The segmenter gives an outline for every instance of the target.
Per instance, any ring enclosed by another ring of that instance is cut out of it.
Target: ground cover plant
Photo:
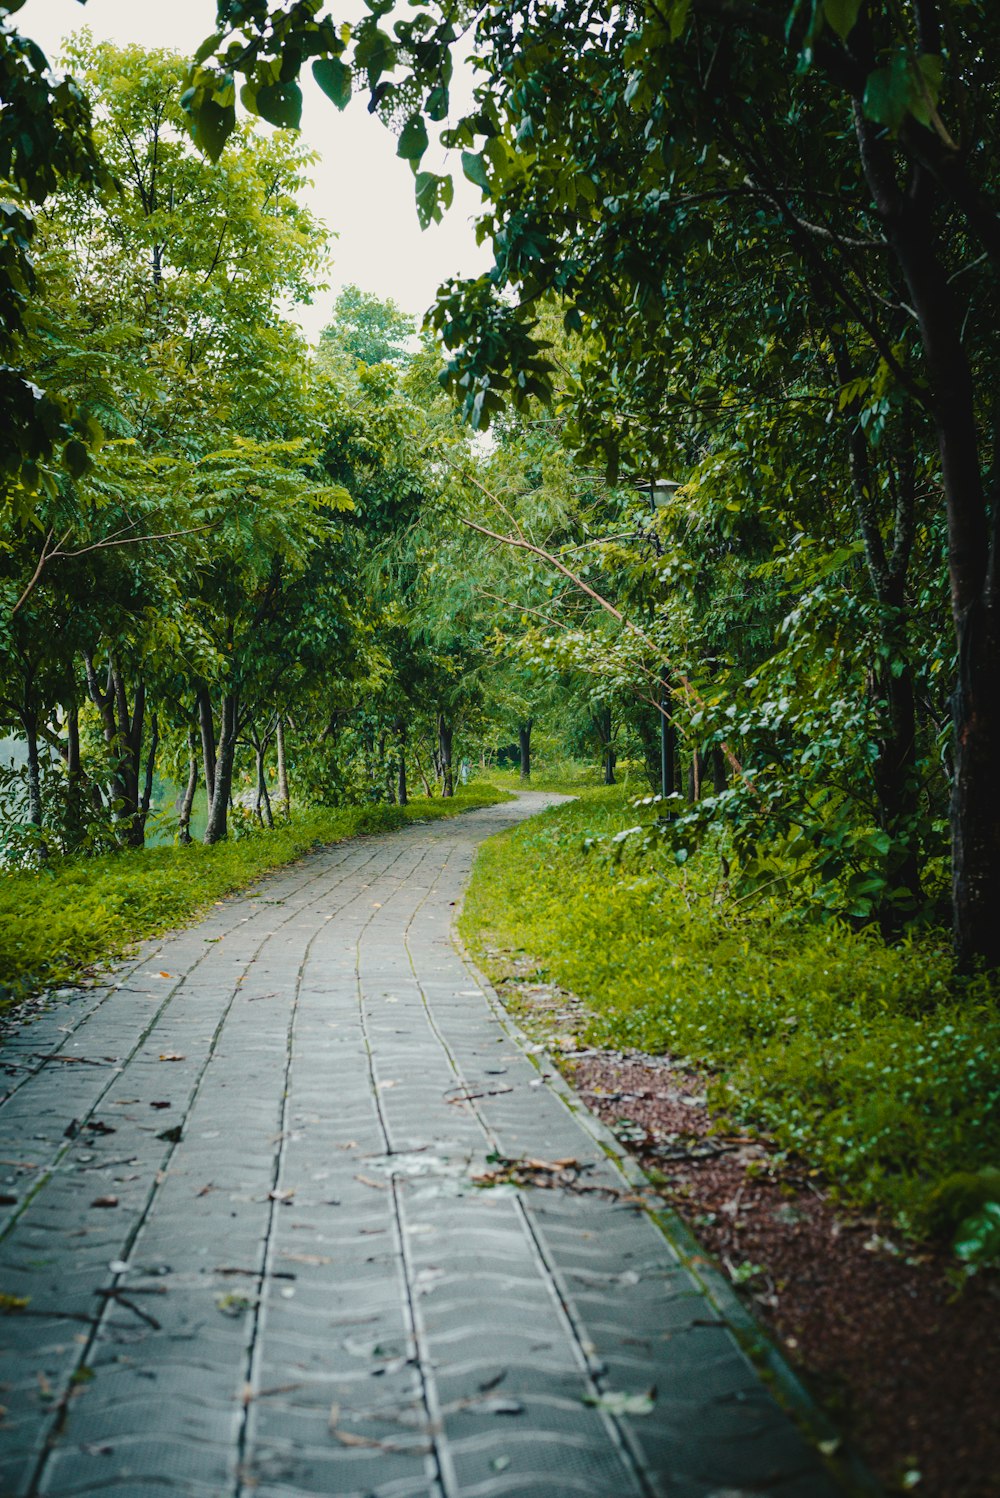
[[[0,1006],[6,1007],[35,990],[77,980],[95,964],[116,960],[136,942],[194,919],[211,903],[318,846],[358,835],[394,831],[410,822],[440,818],[508,799],[505,792],[481,782],[460,788],[452,798],[415,798],[406,806],[379,804],[299,811],[270,830],[259,830],[213,845],[197,843],[116,852],[97,858],[69,857],[41,867],[0,874]]]
[[[520,950],[536,960],[545,977],[582,996],[589,1007],[588,1043],[684,1057],[712,1071],[711,1101],[740,1124],[760,1127],[819,1172],[845,1201],[888,1212],[907,1233],[954,1232],[990,1195],[991,1170],[1000,1156],[997,992],[985,979],[956,987],[947,936],[925,932],[890,946],[874,931],[835,921],[807,920],[777,896],[748,899],[731,893],[720,851],[705,849],[680,866],[666,849],[636,858],[616,837],[639,817],[627,786],[596,789],[483,846],[462,918],[463,931],[489,966],[489,950]]]

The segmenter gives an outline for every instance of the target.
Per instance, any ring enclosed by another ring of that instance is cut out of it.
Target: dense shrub
[[[518,947],[542,964],[547,976],[581,995],[590,1005],[590,1042],[684,1056],[711,1070],[713,1102],[742,1124],[757,1124],[824,1173],[845,1199],[889,1209],[905,1230],[924,1231],[934,1190],[955,1171],[976,1171],[1000,1161],[1000,1017],[996,988],[984,979],[956,985],[946,932],[925,933],[890,947],[875,930],[804,920],[775,898],[734,899],[719,855],[705,851],[680,866],[664,851],[635,856],[613,837],[639,817],[621,790],[595,791],[483,846],[463,916],[464,929],[481,954],[489,947]]]

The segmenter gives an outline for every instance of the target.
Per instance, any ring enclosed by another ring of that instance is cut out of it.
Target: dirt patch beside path
[[[545,1043],[585,1102],[647,1169],[666,1200],[711,1252],[804,1381],[890,1492],[908,1492],[932,1498],[993,1498],[1000,1493],[1000,1339],[997,1335],[1000,1275],[979,1275],[957,1292],[951,1254],[905,1243],[887,1223],[837,1205],[819,1174],[781,1155],[767,1140],[734,1134],[706,1106],[706,1077],[666,1057],[587,1049],[580,1039],[587,1017],[582,1001],[553,985],[530,980],[531,965],[494,952],[490,965],[508,969],[498,989],[527,1030]]]

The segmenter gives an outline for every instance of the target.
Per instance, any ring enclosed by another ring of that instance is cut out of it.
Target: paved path
[[[816,1457],[767,1394],[733,1336],[637,1201],[614,1163],[539,1068],[451,942],[449,928],[479,841],[551,799],[535,795],[511,805],[328,848],[267,879],[252,893],[220,903],[201,924],[147,946],[103,987],[85,992],[16,1031],[4,1049],[9,1091],[0,1108],[0,1291],[30,1303],[0,1318],[0,1493],[254,1498],[453,1498],[772,1494],[816,1498],[832,1493]],[[580,1161],[575,1189],[478,1188],[469,1177],[496,1168],[496,1157]]]

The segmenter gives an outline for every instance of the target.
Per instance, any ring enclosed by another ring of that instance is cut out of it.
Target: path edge
[[[847,1498],[885,1498],[885,1491],[851,1443],[809,1392],[771,1337],[738,1297],[731,1284],[677,1213],[661,1199],[661,1206],[642,1208],[678,1259],[698,1283],[710,1304],[727,1326],[771,1393],[816,1449]],[[659,1198],[659,1190],[640,1166],[565,1079],[548,1049],[527,1034],[507,1008],[491,980],[477,964],[457,927],[465,902],[465,891],[453,912],[450,936],[464,963],[480,985],[499,1023],[522,1049],[547,1085],[599,1146],[632,1189],[643,1189]],[[822,1450],[827,1443],[836,1443],[832,1452]]]

